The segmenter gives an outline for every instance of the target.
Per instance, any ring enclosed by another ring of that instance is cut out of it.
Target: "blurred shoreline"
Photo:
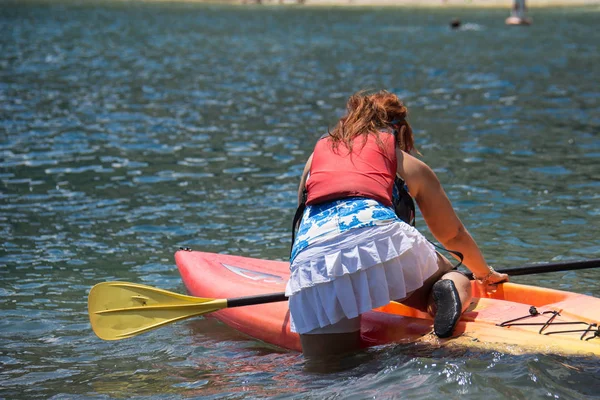
[[[140,0],[150,2],[170,2],[175,3],[179,2],[223,4],[256,5],[260,6],[285,5],[314,6],[356,6],[369,7],[378,6],[421,8],[486,8],[511,9],[513,4],[513,0]],[[527,0],[526,2],[528,9],[538,8],[561,7],[588,7],[600,9],[600,0]]]

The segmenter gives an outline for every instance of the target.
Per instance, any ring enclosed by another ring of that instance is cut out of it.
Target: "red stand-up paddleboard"
[[[486,292],[477,282],[472,281],[474,296],[472,303],[459,322],[452,338],[440,340],[432,332],[432,319],[429,315],[394,302],[362,315],[361,327],[363,347],[392,343],[429,343],[435,346],[466,346],[515,353],[533,352],[600,356],[600,298],[563,291],[510,283],[499,284],[493,292]],[[174,257],[187,290],[193,296],[223,299],[283,292],[289,275],[289,262],[283,262],[185,250],[179,250]],[[223,309],[207,315],[218,319],[231,327],[256,339],[291,350],[301,350],[299,335],[290,332],[288,305],[286,301]]]

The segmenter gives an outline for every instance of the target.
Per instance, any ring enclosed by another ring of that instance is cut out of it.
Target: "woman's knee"
[[[467,276],[466,276],[461,272],[454,270],[455,271],[450,271],[443,275],[441,279],[448,279],[453,281],[458,292],[467,294],[470,296],[472,293],[472,289],[470,281]]]
[[[469,279],[462,273],[458,271],[450,271],[442,276],[442,279],[447,279],[453,282],[458,294],[461,301],[462,309],[463,313],[467,309],[470,304],[472,297],[472,287]]]

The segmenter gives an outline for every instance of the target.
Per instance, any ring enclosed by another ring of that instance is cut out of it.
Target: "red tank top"
[[[397,166],[395,139],[393,134],[383,131],[378,134],[383,146],[378,145],[376,134],[368,134],[366,144],[361,137],[355,141],[351,155],[343,145],[338,146],[338,150],[333,150],[330,139],[326,137],[318,141],[314,150],[309,177],[306,184],[307,192],[307,199],[306,204],[311,205],[351,197],[364,197],[376,200],[387,206],[392,206],[392,193]]]

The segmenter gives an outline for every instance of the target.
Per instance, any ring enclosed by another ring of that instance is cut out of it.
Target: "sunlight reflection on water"
[[[473,397],[500,398],[598,398],[600,368],[597,359],[422,349],[411,346],[385,346],[358,356],[359,366],[328,374],[310,373],[302,357],[247,338],[211,319],[201,319],[175,324],[123,342],[102,342],[90,331],[86,307],[87,293],[93,284],[114,279],[140,282],[183,293],[184,289],[172,258],[178,246],[251,257],[287,260],[297,181],[316,139],[343,113],[345,97],[361,88],[386,88],[397,93],[407,102],[418,147],[443,183],[461,217],[493,265],[510,267],[536,262],[597,258],[600,253],[599,138],[598,44],[592,34],[598,14],[587,10],[536,10],[536,24],[526,29],[504,29],[505,10],[450,10],[269,8],[177,4],[48,2],[6,3],[3,9],[0,66],[0,183],[0,231],[5,238],[0,255],[0,366],[0,397],[54,398],[124,397],[185,398],[323,398],[344,396],[390,398]],[[520,277],[518,281],[600,296],[597,270]],[[449,30],[448,23],[457,13],[465,23],[460,31]],[[416,227],[427,231],[421,218]]]

